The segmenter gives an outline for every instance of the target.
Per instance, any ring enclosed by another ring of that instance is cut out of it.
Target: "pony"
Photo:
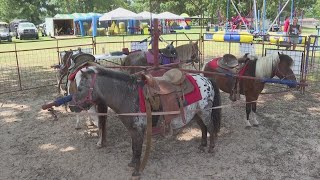
[[[282,80],[291,80],[294,82],[296,82],[296,78],[291,68],[293,63],[293,59],[289,56],[285,54],[275,53],[263,57],[259,57],[248,54],[245,54],[243,57],[239,58],[239,62],[245,64],[242,69],[242,74],[240,75],[265,79],[272,78],[276,76]],[[253,112],[252,117],[253,122],[253,126],[258,126],[259,124],[256,117],[256,112],[257,108],[256,106],[259,95],[264,88],[265,82],[261,81],[262,80],[243,78],[239,77],[237,80],[239,81],[239,90],[240,94],[245,95],[246,101],[246,117],[245,122],[246,128],[250,128],[252,126],[249,117],[252,110]],[[229,93],[232,89],[231,85],[234,77],[230,77],[218,75],[204,75],[207,77],[211,77],[215,79],[218,86],[223,92]],[[216,59],[207,62],[203,68],[203,71],[213,72],[217,72],[215,68],[214,70],[210,64]],[[296,88],[296,83],[292,84],[287,84],[291,88]]]
[[[82,54],[81,48],[78,48],[77,51],[70,50],[64,51],[62,57],[61,55],[61,60],[60,65],[55,65],[51,67],[58,69],[58,93],[66,95],[67,94],[72,94],[69,92],[72,91],[72,81],[68,80],[67,81],[65,85],[66,86],[62,86],[63,80],[65,77],[69,75],[70,67],[72,67],[74,64],[73,60],[77,55]],[[91,116],[89,115],[88,117],[89,125],[93,125],[98,126],[98,120],[97,116]],[[76,118],[77,119],[76,122],[75,129],[81,129],[80,124],[80,117],[77,113]],[[93,106],[93,107],[88,110],[89,112],[94,113],[96,112],[96,107]],[[74,109],[70,108],[71,111],[74,111],[72,110]]]
[[[98,113],[106,113],[109,106],[116,114],[127,113],[135,113],[140,112],[139,97],[139,88],[148,85],[148,76],[144,74],[138,75],[132,75],[119,71],[109,69],[102,67],[91,67],[84,68],[77,72],[75,79],[77,88],[77,92],[73,94],[73,99],[69,104],[78,109],[78,111],[89,109],[93,104],[97,106]],[[207,145],[207,131],[210,134],[208,152],[213,152],[215,140],[220,129],[221,119],[221,109],[219,108],[207,109],[210,108],[220,106],[220,97],[219,90],[214,81],[200,75],[194,74],[191,76],[196,82],[199,87],[202,98],[198,101],[184,108],[185,114],[185,122],[182,122],[182,116],[174,117],[171,122],[171,127],[174,129],[179,129],[188,124],[191,120],[195,120],[201,129],[202,133],[201,143],[199,147],[202,151]],[[132,150],[133,152],[131,162],[127,165],[134,168],[132,175],[133,177],[140,176],[139,170],[141,161],[142,148],[146,126],[146,116],[119,116],[120,119],[126,128],[128,130],[132,140]],[[99,141],[98,146],[100,147],[104,146],[106,140],[105,137],[105,120],[101,118],[104,116],[99,116]]]
[[[170,44],[164,49],[160,49],[160,52],[166,50],[170,52],[171,54],[175,54],[176,56],[175,60],[181,63],[185,63],[191,62],[194,63],[198,63],[200,60],[199,54],[200,54],[198,43],[198,41],[194,42],[190,41],[188,44],[183,44],[185,45],[178,46],[175,48],[172,46],[173,42]],[[136,51],[127,55],[123,60],[121,65],[124,66],[146,66],[150,65],[146,57],[146,52],[148,51]],[[131,68],[127,71],[131,74],[144,70],[141,68]],[[182,65],[180,64],[181,65],[171,66],[172,67],[179,67]]]

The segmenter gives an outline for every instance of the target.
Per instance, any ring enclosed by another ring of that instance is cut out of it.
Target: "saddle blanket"
[[[219,66],[217,62],[218,62],[218,60],[222,57],[217,57],[219,58],[212,59],[208,64],[208,66],[212,69],[222,73],[232,73],[227,69],[225,69]],[[240,76],[244,75],[244,74],[248,68],[248,64],[246,63],[240,70],[238,73],[239,76],[240,74]]]
[[[86,64],[85,65],[80,67],[75,71],[68,76],[68,80],[72,80],[73,81],[74,80],[77,73],[77,72],[81,70],[82,68],[87,67],[90,65]]]
[[[217,70],[215,69],[219,68],[217,61],[222,57],[218,57],[216,58],[211,60],[208,64],[208,66],[212,69]]]
[[[191,83],[194,87],[194,89],[193,91],[189,93],[184,95],[185,103],[184,101],[184,106],[187,106],[196,102],[202,99],[201,93],[197,83],[195,79],[190,75],[186,75],[186,77]],[[138,91],[139,91],[139,96],[140,112],[146,112],[145,102],[144,98],[143,89],[140,87]]]
[[[167,64],[174,63],[178,62],[177,59],[172,58],[164,56],[164,55],[159,54],[159,64],[163,64],[163,65]],[[154,64],[154,56],[152,52],[148,51],[146,51],[145,54],[146,60],[147,58],[147,63],[150,64]]]

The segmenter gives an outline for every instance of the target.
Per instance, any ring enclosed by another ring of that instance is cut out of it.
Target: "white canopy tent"
[[[127,10],[123,8],[118,8],[102,15],[99,19],[99,21],[117,20],[121,20],[138,19],[143,19],[143,17],[131,11]]]
[[[184,17],[168,12],[164,12],[157,15],[158,20],[159,19],[166,19],[177,20],[181,20],[185,19]]]
[[[158,18],[158,15],[153,13],[151,13],[147,11],[143,11],[143,12],[137,14],[140,16],[142,16],[143,19],[151,19],[152,16],[152,19],[157,18]]]

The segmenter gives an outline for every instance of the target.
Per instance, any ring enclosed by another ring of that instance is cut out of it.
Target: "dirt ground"
[[[154,137],[151,156],[141,179],[243,179],[247,180],[254,179],[294,179],[305,180],[320,179],[320,95],[319,91],[314,90],[303,95],[298,92],[281,93],[270,95],[261,95],[259,99],[258,112],[258,120],[262,125],[248,129],[244,129],[245,109],[244,105],[238,106],[223,108],[222,128],[213,154],[201,153],[198,149],[201,133],[196,123],[192,123],[177,135],[171,138]],[[54,87],[50,87],[9,94],[0,94],[0,179],[52,179],[56,180],[69,179],[98,179],[117,180],[128,179],[132,175],[127,166],[131,156],[131,142],[127,131],[118,119],[114,116],[109,117],[108,123],[107,148],[96,149],[97,136],[88,135],[84,116],[81,130],[75,130],[75,116],[66,112],[63,107],[55,108],[59,112],[57,122],[48,111],[41,110],[41,105],[54,99],[58,96]],[[230,104],[226,94],[222,93],[222,104]],[[240,102],[244,102],[243,98]]]

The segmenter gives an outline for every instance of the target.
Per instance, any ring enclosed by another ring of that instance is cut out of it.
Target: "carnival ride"
[[[233,0],[228,0],[227,3],[226,14],[226,18],[230,21],[226,21],[224,31],[218,31],[217,27],[214,33],[209,32],[205,33],[205,40],[211,40],[221,42],[225,41],[230,42],[238,42],[249,43],[254,41],[254,37],[257,38],[262,38],[266,40],[270,41],[270,43],[278,43],[287,40],[286,36],[277,25],[278,29],[276,32],[271,32],[271,30],[274,31],[275,24],[278,19],[280,15],[289,3],[291,1],[291,7],[290,16],[291,22],[295,12],[294,6],[295,2],[294,0],[287,0],[282,7],[279,1],[279,10],[274,20],[268,25],[266,22],[266,0],[263,0],[262,18],[260,18],[260,10],[257,10],[257,1],[253,0],[253,20],[249,21],[246,17],[243,17],[237,8]],[[229,18],[230,5],[232,5],[237,14],[237,16]],[[300,37],[299,39],[299,43],[303,44],[306,42],[306,38]],[[241,30],[245,28],[245,31]]]

